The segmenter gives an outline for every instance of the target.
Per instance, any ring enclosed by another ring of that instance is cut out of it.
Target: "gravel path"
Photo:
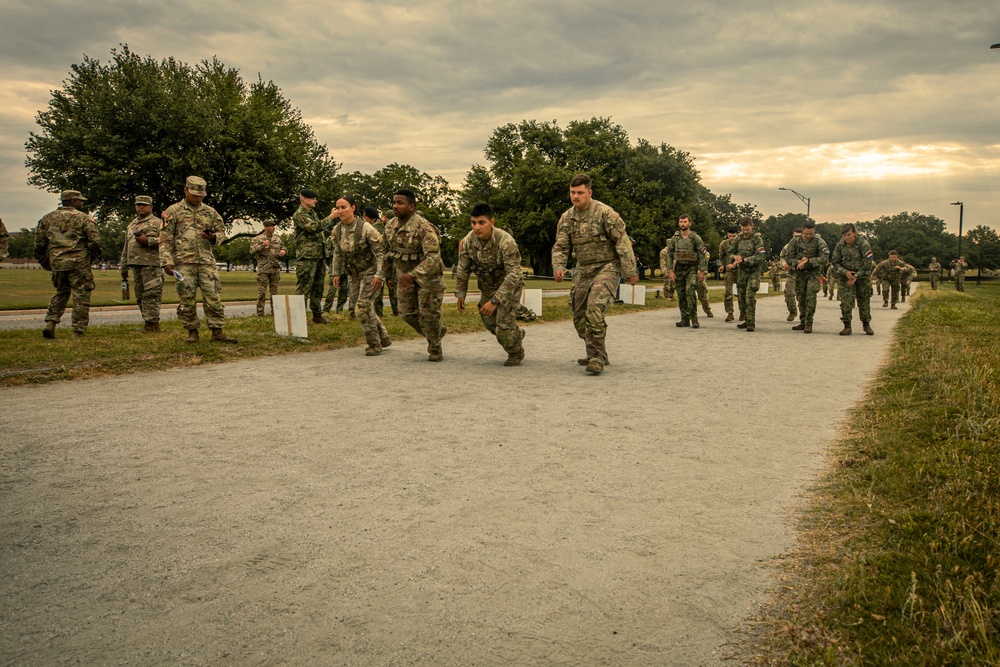
[[[505,369],[501,348],[484,333],[445,337],[445,363],[429,364],[420,342],[397,342],[380,357],[366,358],[359,348],[0,391],[2,576],[0,583],[0,664],[278,665],[721,665],[730,632],[771,586],[768,561],[794,545],[790,518],[802,489],[814,479],[841,422],[886,354],[893,323],[907,309],[885,311],[875,299],[875,336],[839,337],[839,303],[821,300],[815,335],[791,332],[780,297],[759,301],[756,333],[738,332],[717,315],[697,331],[675,328],[676,309],[611,317],[608,347],[613,365],[594,378],[574,362],[583,349],[569,322],[529,326],[524,365]]]

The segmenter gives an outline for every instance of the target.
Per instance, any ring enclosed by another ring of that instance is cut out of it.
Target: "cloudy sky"
[[[994,0],[831,0],[816,4],[789,0],[616,1],[568,0],[341,0],[330,2],[92,0],[88,2],[0,0],[0,213],[9,228],[31,227],[55,203],[52,195],[27,186],[23,147],[36,116],[84,54],[103,60],[122,42],[139,54],[195,62],[215,55],[251,80],[259,74],[279,85],[345,170],[373,171],[391,162],[408,163],[460,186],[469,165],[484,162],[482,148],[494,127],[524,119],[568,121],[608,115],[635,139],[667,143],[693,154],[707,188],[759,206],[766,216],[805,208],[784,186],[811,198],[813,216],[821,222],[867,220],[905,210],[940,216],[957,232],[959,209],[948,202],[965,201],[965,229],[982,223],[1000,229],[1000,48],[1000,4]]]

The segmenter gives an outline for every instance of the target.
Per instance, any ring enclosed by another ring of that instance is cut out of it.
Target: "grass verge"
[[[830,466],[809,502],[798,548],[780,563],[781,586],[751,624],[738,653],[747,665],[1000,665],[1000,345],[1000,288],[968,286],[966,293],[923,291],[897,328],[889,363],[881,369],[864,402],[853,410],[844,436],[834,449]]]

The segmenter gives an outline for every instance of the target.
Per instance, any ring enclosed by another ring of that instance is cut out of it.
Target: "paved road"
[[[697,330],[675,328],[676,309],[611,317],[608,344],[612,364],[600,377],[587,376],[575,361],[583,348],[568,322],[529,326],[524,365],[505,369],[500,347],[484,333],[445,337],[445,363],[429,364],[420,341],[399,341],[379,357],[367,358],[356,348],[1,391],[0,577],[0,664],[46,664],[74,660],[85,664],[508,665],[515,664],[720,665],[732,630],[773,585],[768,563],[793,546],[792,512],[824,463],[828,446],[888,350],[893,323],[907,310],[875,310],[875,336],[839,337],[838,303],[822,300],[814,335],[791,332],[781,298],[760,301],[757,332],[748,335],[716,316]]]

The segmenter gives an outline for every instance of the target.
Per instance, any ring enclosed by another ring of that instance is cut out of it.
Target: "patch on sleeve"
[[[865,257],[868,259],[872,259],[873,257],[873,253],[870,249],[866,254]]]

